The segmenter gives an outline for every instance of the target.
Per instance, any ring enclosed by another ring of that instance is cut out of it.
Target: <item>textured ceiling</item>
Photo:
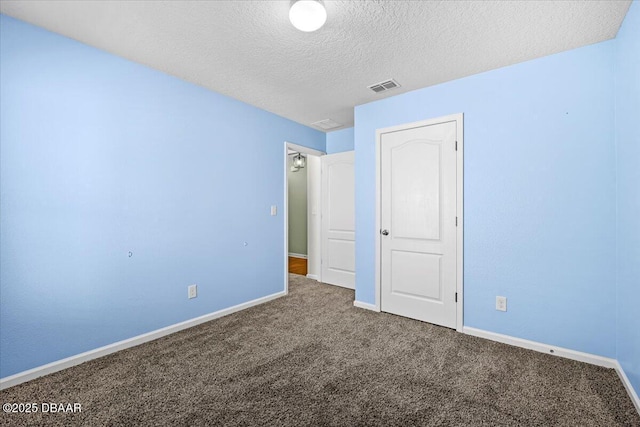
[[[613,38],[616,34],[630,5],[628,1],[324,1],[329,15],[326,25],[315,33],[304,33],[295,29],[288,20],[289,1],[6,1],[0,1],[1,12],[211,89],[306,125],[329,118],[347,126],[352,125],[354,106],[419,88]],[[372,93],[367,86],[393,77],[402,87],[380,94]]]

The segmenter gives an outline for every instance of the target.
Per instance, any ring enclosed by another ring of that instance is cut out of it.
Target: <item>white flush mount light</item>
[[[325,7],[320,1],[314,0],[299,0],[292,4],[289,13],[290,20],[294,27],[303,32],[312,32],[317,30],[325,24],[327,17],[327,13]]]

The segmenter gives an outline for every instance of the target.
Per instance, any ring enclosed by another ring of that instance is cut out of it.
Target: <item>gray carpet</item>
[[[81,402],[83,412],[72,414],[1,414],[2,425],[51,425],[248,426],[252,425],[285,426],[415,426],[640,426],[640,419],[615,371],[468,336],[447,329],[387,314],[375,313],[353,307],[354,291],[316,283],[301,276],[292,276],[289,296],[99,359],[0,392],[0,402]]]

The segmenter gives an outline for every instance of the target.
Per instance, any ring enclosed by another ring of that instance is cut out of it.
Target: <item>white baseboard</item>
[[[0,390],[8,388],[33,379],[59,371],[85,362],[94,359],[151,341],[162,337],[200,324],[212,320],[261,304],[280,297],[287,294],[283,291],[224,309],[182,322],[124,340],[76,355],[28,370],[0,379]]]
[[[306,277],[310,279],[316,280],[317,281],[319,280],[317,275],[313,274],[307,274]]]
[[[555,346],[496,333],[470,327],[463,327],[463,333],[474,336],[491,340],[540,352],[583,362],[608,368],[615,369],[623,384],[637,411],[640,413],[640,400],[619,362],[615,359],[577,351]]]
[[[540,352],[596,365],[605,367],[615,369],[618,362],[614,359],[582,352],[542,343],[519,338],[487,331],[470,327],[463,327],[463,333],[474,336]]]
[[[374,311],[378,312],[380,311],[376,306],[376,305],[359,301],[355,300],[353,303],[354,306],[360,308]]]
[[[635,407],[640,415],[640,399],[636,391],[633,387],[630,381],[619,362],[616,359],[616,370],[630,397],[635,406]]]
[[[308,257],[308,256],[304,254],[292,253],[288,253],[289,258],[290,257],[303,259],[307,259]]]

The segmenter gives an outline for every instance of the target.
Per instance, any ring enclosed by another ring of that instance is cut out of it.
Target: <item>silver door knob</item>
[[[385,236],[389,235],[389,231],[385,229],[383,230],[381,230],[381,234]]]

